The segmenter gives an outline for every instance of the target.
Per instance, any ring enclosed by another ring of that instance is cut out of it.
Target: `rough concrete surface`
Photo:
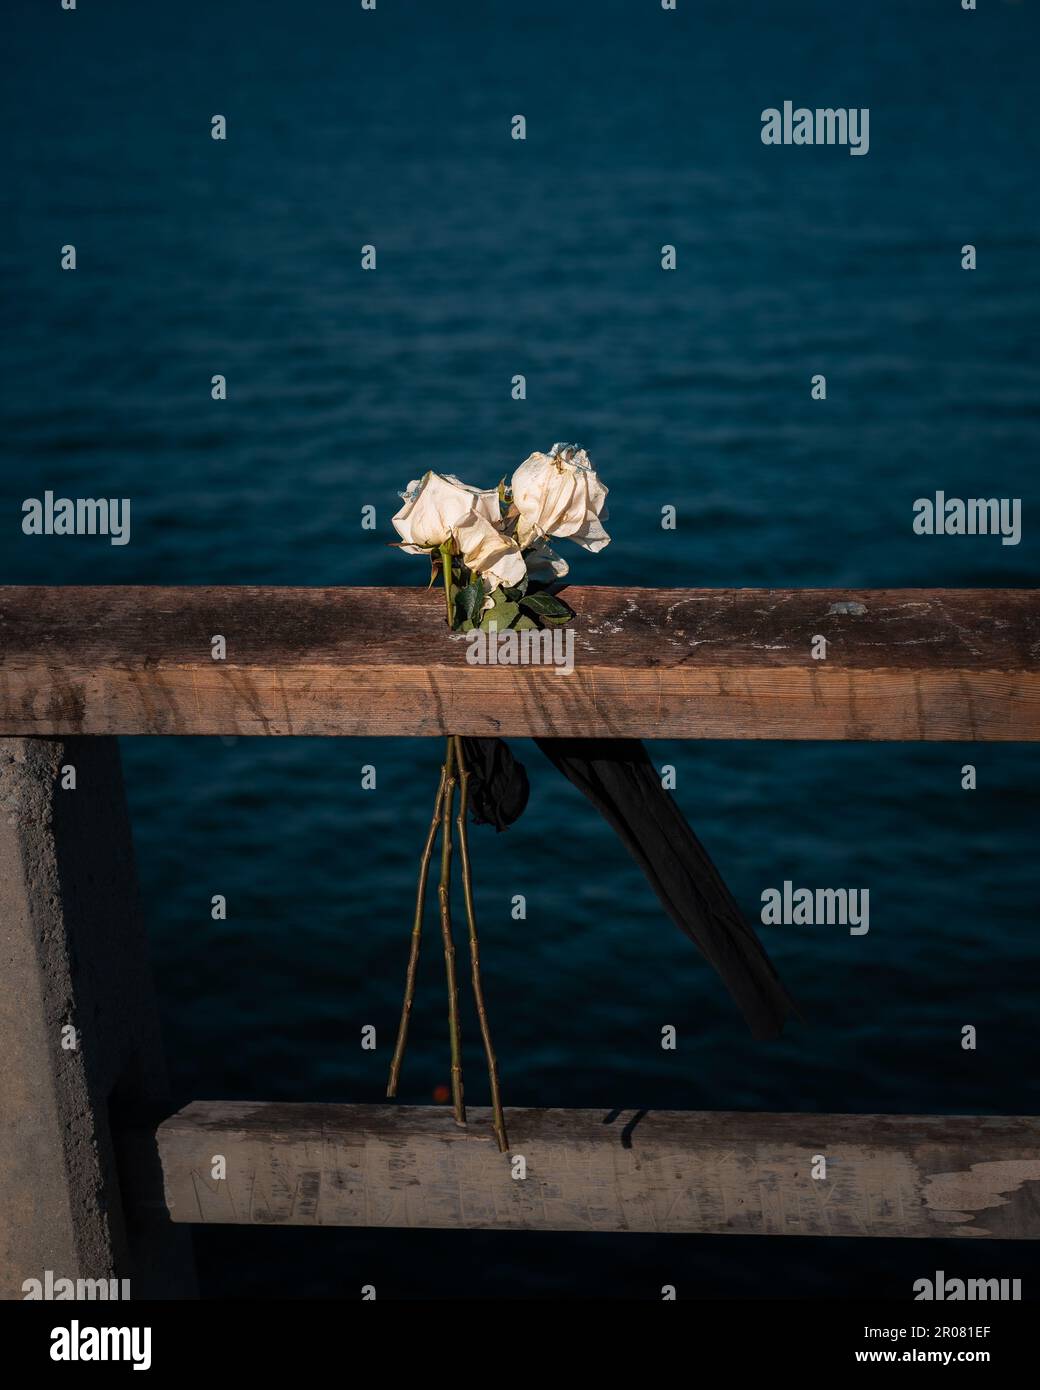
[[[192,1297],[195,1291],[189,1249],[168,1221],[157,1185],[154,1126],[170,1109],[135,878],[131,835],[115,738],[32,739],[0,738],[0,1298],[22,1299],[24,1281],[52,1271],[54,1278],[128,1278],[132,1297]],[[75,767],[76,789],[62,790],[62,768]],[[76,1030],[76,1047],[62,1046],[68,1024]]]

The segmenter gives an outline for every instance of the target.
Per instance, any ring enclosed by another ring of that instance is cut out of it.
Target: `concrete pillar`
[[[180,1298],[196,1296],[190,1246],[167,1218],[153,1133],[170,1108],[135,873],[129,822],[115,738],[0,739],[0,1299],[24,1298],[23,1281],[43,1278],[129,1279],[131,1298]],[[74,769],[75,789],[62,788],[63,769]]]

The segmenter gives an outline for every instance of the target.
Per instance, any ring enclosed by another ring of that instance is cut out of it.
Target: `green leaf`
[[[526,611],[536,616],[540,621],[552,625],[562,625],[575,616],[573,610],[557,596],[544,592],[525,595],[520,601],[520,606]]]
[[[537,630],[538,624],[530,617],[523,613],[517,620],[514,625],[514,630],[518,631],[525,630]]]
[[[507,601],[498,589],[495,596],[496,601],[494,606],[483,613],[480,625],[485,632],[493,622],[499,631],[507,630],[520,613],[519,605]]]
[[[522,581],[517,585],[513,586],[503,587],[501,591],[505,594],[509,601],[516,602],[520,601],[527,592],[528,584],[528,577],[525,575]]]
[[[500,631],[509,628],[520,615],[519,605],[509,597],[509,590],[499,587],[491,595],[492,607],[484,611],[480,626],[486,631],[491,622],[495,623]]]
[[[478,620],[484,601],[484,583],[482,577],[474,576],[469,584],[457,590],[456,601],[456,613],[457,617],[474,625]]]

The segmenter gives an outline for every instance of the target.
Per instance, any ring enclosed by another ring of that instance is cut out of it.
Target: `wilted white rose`
[[[516,540],[500,531],[482,516],[474,516],[456,528],[455,536],[461,552],[463,563],[471,570],[484,576],[486,587],[513,586],[522,582],[526,572],[526,563]]]
[[[418,480],[413,480],[402,495],[404,504],[391,520],[404,543],[403,548],[411,553],[418,553],[444,544],[455,537],[456,528],[474,517],[481,517],[492,524],[498,521],[500,510],[497,491],[472,488],[450,475],[444,476],[431,471]]]
[[[491,587],[517,584],[523,579],[526,567],[517,542],[500,531],[500,507],[497,489],[476,489],[451,476],[443,476],[430,471],[420,480],[412,481],[403,495],[404,505],[391,520],[402,540],[402,548],[410,553],[423,553],[453,540],[466,567],[483,575]]]
[[[590,463],[586,451],[575,445],[555,444],[549,454],[533,453],[517,469],[512,478],[512,499],[519,513],[516,538],[524,549],[540,538],[549,536],[570,539],[591,552],[600,551],[611,540],[600,521],[607,518],[606,498],[608,490],[600,481]]]

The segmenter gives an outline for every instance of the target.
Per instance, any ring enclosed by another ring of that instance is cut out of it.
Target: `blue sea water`
[[[580,439],[611,489],[611,547],[570,557],[578,582],[691,586],[1033,586],[1037,572],[1040,260],[1037,211],[1036,4],[950,1],[683,0],[672,14],[652,0],[380,1],[374,13],[346,0],[168,5],[82,0],[76,11],[16,0],[6,17],[1,267],[11,330],[2,344],[1,583],[348,584],[421,583],[421,563],[386,547],[398,488],[430,466],[490,484],[554,439]],[[870,887],[870,934],[827,928],[762,928],[761,936],[806,1016],[776,1044],[755,1043],[701,957],[670,923],[597,816],[527,743],[532,803],[512,831],[473,831],[486,986],[508,1104],[876,1112],[1034,1113],[1038,1102],[1036,746],[660,743],[651,755],[678,768],[677,797],[752,919],[763,888],[781,883]],[[428,819],[439,748],[418,740],[124,739],[123,754],[175,1098],[380,1101],[399,1007],[417,855]],[[683,1297],[904,1297],[931,1271],[1024,1277],[1027,1298],[1040,1294],[1037,1259],[1015,1244],[210,1229],[195,1234],[203,1290],[213,1297],[381,1296],[656,1297],[667,1282]],[[50,488],[59,494],[132,497],[133,543],[22,536],[21,502]],[[759,112],[790,98],[798,105],[870,107],[870,153],[763,146]],[[934,492],[1022,498],[1024,539],[914,537],[911,503]],[[441,969],[432,950],[423,966],[401,1099],[426,1103],[448,1074]],[[468,1095],[486,1097],[474,1019],[466,1015]],[[359,271],[361,244],[377,246],[378,271]],[[58,271],[63,244],[77,245],[76,273]],[[228,141],[209,139],[212,114],[227,115]],[[827,402],[809,399],[814,372],[828,376]],[[362,1024],[377,1025],[378,1051],[360,1050]],[[978,270],[961,270],[961,245],[978,245]],[[212,374],[227,375],[228,401],[210,399]],[[229,920],[212,922],[209,900],[225,893]],[[963,763],[978,767],[978,791],[960,789]],[[527,895],[527,921],[511,920],[512,894]],[[662,244],[677,247],[677,271],[660,270]],[[527,116],[527,141],[509,138],[514,113]],[[678,507],[678,530],[660,530],[665,503]],[[360,529],[363,505],[377,506],[378,530]],[[675,1053],[658,1045],[666,1023],[679,1030]],[[361,790],[362,765],[377,767],[377,791]],[[527,400],[510,398],[513,374],[527,376]],[[978,1029],[978,1050],[960,1049],[963,1025]]]

